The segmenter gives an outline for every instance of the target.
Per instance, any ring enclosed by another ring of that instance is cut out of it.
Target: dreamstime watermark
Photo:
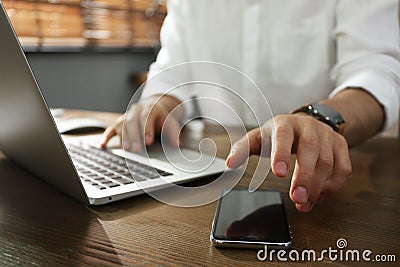
[[[369,249],[362,250],[354,249],[346,249],[347,245],[347,240],[343,238],[339,238],[336,243],[336,248],[328,247],[328,249],[324,249],[319,252],[311,249],[307,249],[300,251],[294,249],[288,250],[280,250],[268,249],[267,245],[262,249],[257,252],[257,257],[259,261],[268,261],[272,262],[275,258],[281,262],[285,262],[289,261],[296,262],[302,261],[303,262],[318,262],[326,260],[330,261],[351,262],[396,262],[396,255],[392,254],[375,254]]]
[[[223,172],[211,182],[205,185],[188,187],[179,185],[173,176],[166,176],[160,175],[159,179],[154,179],[150,181],[142,179],[133,165],[127,162],[128,168],[138,187],[154,198],[169,205],[183,207],[191,207],[205,205],[219,199],[222,191],[229,192],[239,181],[243,176],[248,162],[248,158],[237,171],[228,170],[223,159],[217,159],[217,146],[213,139],[199,134],[199,139],[192,141],[193,149],[197,149],[199,153],[196,157],[181,148],[178,152],[171,144],[171,136],[182,131],[185,125],[190,125],[196,118],[214,124],[225,131],[231,148],[238,136],[245,136],[248,126],[258,128],[268,121],[273,122],[273,114],[265,95],[251,78],[233,67],[215,62],[198,61],[179,64],[165,69],[151,76],[136,92],[128,105],[122,129],[122,143],[132,143],[131,147],[137,147],[137,140],[132,140],[132,135],[147,136],[143,129],[155,127],[148,124],[150,113],[160,107],[158,103],[165,94],[174,96],[182,101],[164,117],[160,131],[162,153],[169,164],[166,168],[166,172],[177,173],[182,177],[201,177],[216,168],[218,162],[219,170],[225,168]],[[249,187],[250,192],[257,190],[265,179],[270,169],[270,157],[271,146],[269,142],[271,135],[261,131],[262,141],[260,154],[267,157],[260,157],[255,168]],[[138,106],[136,101],[147,92],[160,96],[151,106],[142,107]],[[139,147],[144,148],[143,155],[149,160],[145,163],[155,166],[159,163],[142,139]],[[193,114],[195,105],[201,110],[201,114]],[[241,149],[250,150],[249,142]],[[183,118],[179,115],[182,110],[187,111]],[[141,109],[140,115],[131,111],[136,111]],[[153,190],[158,187],[164,190]],[[131,151],[125,151],[125,157],[127,154]],[[228,147],[227,142],[224,146]]]

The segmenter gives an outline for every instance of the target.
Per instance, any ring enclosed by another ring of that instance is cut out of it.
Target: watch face
[[[340,133],[343,133],[345,123],[341,115],[332,108],[326,105],[315,103],[311,104],[311,105],[314,112],[312,115],[316,117],[323,122],[329,125],[336,131]]]
[[[317,103],[313,103],[301,107],[293,112],[291,113],[303,112],[307,114],[312,116],[322,122],[330,126],[337,132],[341,134],[343,134],[346,126],[345,122],[340,114],[332,108],[326,105]]]

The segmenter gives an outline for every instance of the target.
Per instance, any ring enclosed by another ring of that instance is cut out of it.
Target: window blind
[[[22,44],[27,45],[80,46],[78,47],[93,46],[130,47],[153,47],[159,45],[159,31],[167,12],[164,0],[2,0],[17,34]]]

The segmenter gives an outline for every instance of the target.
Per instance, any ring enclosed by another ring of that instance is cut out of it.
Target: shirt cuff
[[[385,130],[391,127],[396,121],[399,115],[399,97],[398,93],[396,89],[397,85],[393,83],[393,79],[388,79],[387,74],[380,73],[376,73],[375,71],[366,70],[355,75],[348,79],[338,86],[330,93],[329,98],[331,98],[343,90],[347,88],[361,88],[369,93],[376,98],[377,101],[383,106],[385,114],[385,121],[384,126],[382,130]]]

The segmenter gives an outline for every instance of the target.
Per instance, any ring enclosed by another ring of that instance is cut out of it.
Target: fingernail
[[[144,136],[146,137],[145,138],[146,144],[147,144],[151,143],[152,139],[152,136],[148,134]]]
[[[231,159],[231,156],[228,156],[226,160],[226,165],[229,167]]]
[[[287,175],[288,171],[288,167],[287,163],[283,161],[280,161],[276,163],[274,167],[275,171],[278,176],[282,176],[283,177]]]
[[[231,148],[230,152],[226,159],[226,165],[229,167],[231,160],[232,157],[235,152],[235,149]]]
[[[293,192],[293,198],[295,202],[299,204],[303,204],[307,203],[308,199],[308,189],[303,186],[297,186]]]
[[[123,148],[123,149],[128,150],[130,149],[130,146],[129,142],[125,141],[124,140],[122,144]]]
[[[309,201],[303,204],[298,204],[299,210],[302,212],[308,212],[312,209],[313,205],[313,202]]]

